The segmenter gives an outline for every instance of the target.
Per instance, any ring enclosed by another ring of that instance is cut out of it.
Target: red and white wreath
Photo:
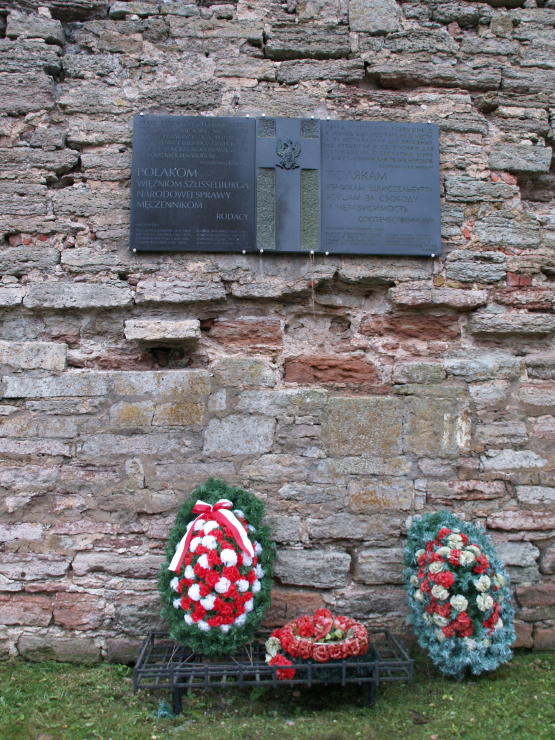
[[[263,549],[257,541],[252,542],[247,533],[254,535],[257,530],[246,522],[245,514],[239,510],[231,511],[232,501],[221,499],[213,506],[198,500],[192,512],[200,515],[188,525],[186,534],[182,539],[168,568],[179,575],[171,580],[170,586],[179,596],[173,600],[174,608],[184,610],[184,621],[190,626],[195,625],[205,633],[216,627],[226,634],[234,624],[239,627],[246,623],[247,615],[254,607],[253,595],[259,593],[264,572],[257,559]]]

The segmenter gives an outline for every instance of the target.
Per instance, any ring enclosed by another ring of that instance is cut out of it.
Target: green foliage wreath
[[[495,552],[494,545],[484,531],[446,511],[415,518],[409,532],[407,545],[404,551],[405,583],[410,611],[409,620],[413,625],[419,644],[428,651],[433,661],[444,674],[460,679],[469,668],[476,676],[485,670],[493,670],[510,659],[512,654],[510,647],[515,638],[513,623],[514,610],[511,603],[507,576]]]
[[[195,490],[181,507],[169,535],[165,559],[157,585],[162,603],[162,617],[167,622],[171,636],[195,651],[211,656],[232,654],[252,639],[255,631],[261,624],[271,602],[270,595],[276,552],[269,527],[262,524],[265,508],[263,502],[252,494],[237,487],[230,487],[221,480],[209,479]],[[177,547],[187,530],[187,525],[198,516],[192,510],[198,499],[212,506],[222,499],[231,501],[238,520],[243,523],[256,552],[252,564],[239,547],[228,529],[211,520],[211,516],[202,516],[208,526],[197,534],[208,534],[198,543],[190,543],[195,550],[190,550],[178,574],[168,569]],[[221,559],[222,550],[231,560],[231,566]],[[203,569],[207,562],[206,557],[210,558],[209,570]],[[210,550],[203,546],[208,536]],[[228,582],[230,586],[227,592],[221,591]],[[204,597],[199,599],[199,587]],[[188,596],[194,592],[194,599]]]

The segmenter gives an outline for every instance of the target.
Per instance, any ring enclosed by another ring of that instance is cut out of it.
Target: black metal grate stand
[[[246,644],[241,651],[233,655],[210,658],[194,652],[173,640],[168,633],[152,631],[141,646],[134,670],[134,692],[143,689],[169,689],[172,693],[173,712],[177,714],[182,710],[182,695],[190,689],[235,688],[270,686],[306,686],[336,684],[343,686],[347,684],[358,684],[364,688],[367,706],[373,706],[376,700],[376,692],[380,683],[413,682],[413,663],[407,651],[396,637],[387,631],[369,631],[370,645],[368,661],[352,661],[346,660],[332,664],[323,664],[312,661],[294,665],[295,675],[291,680],[278,680],[277,673],[279,666],[269,666],[265,661],[265,641],[270,633],[257,633],[254,642]],[[330,681],[330,668],[333,668],[334,679]]]

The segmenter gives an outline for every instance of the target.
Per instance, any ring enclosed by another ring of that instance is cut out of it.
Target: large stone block
[[[555,651],[555,627],[551,626],[537,626],[534,630],[534,651],[548,651],[552,652]]]
[[[516,595],[518,603],[521,607],[542,607],[555,605],[555,583],[544,583],[532,585],[519,585],[516,590]]]
[[[348,57],[352,51],[348,29],[341,26],[326,26],[322,25],[312,26],[299,25],[293,26],[288,23],[273,25],[266,33],[265,55],[269,58],[277,61],[301,59],[316,59],[320,60],[344,58]]]
[[[333,480],[347,476],[356,475],[361,476],[406,476],[410,471],[411,463],[406,457],[393,457],[385,458],[370,456],[364,457],[344,457],[337,459],[328,459],[324,460],[318,464],[318,471],[319,477],[328,477]]]
[[[490,151],[489,164],[490,168],[496,170],[503,170],[520,174],[539,174],[549,172],[553,152],[551,147],[539,146],[533,146],[510,144],[498,144],[492,146]]]
[[[110,426],[117,428],[130,428],[147,426],[151,425],[154,413],[154,404],[150,401],[145,401],[141,402],[121,402],[111,407],[110,412]]]
[[[35,38],[43,39],[47,43],[63,46],[65,42],[65,36],[61,22],[44,16],[31,14],[27,15],[12,9],[7,21],[6,37],[13,39],[23,36],[30,39]]]
[[[216,419],[211,419],[205,432],[204,453],[214,456],[247,455],[269,452],[273,444],[275,428],[275,420],[271,419],[252,417],[229,416],[222,420]]]
[[[18,625],[36,627],[47,627],[52,617],[52,600],[49,596],[13,594],[15,595],[0,594],[0,623],[7,626]]]
[[[105,604],[103,600],[92,594],[67,592],[61,592],[56,595],[53,612],[54,622],[69,630],[85,630],[96,629],[101,626],[105,616],[104,608]]]
[[[292,85],[312,80],[334,80],[345,84],[358,82],[364,80],[364,64],[362,60],[324,61],[307,61],[303,60],[282,62],[276,71],[276,77],[278,82]]]
[[[134,299],[137,304],[148,303],[165,303],[176,304],[220,300],[225,298],[225,289],[223,283],[200,278],[188,278],[179,279],[171,278],[164,279],[160,278],[149,278],[139,281]]]
[[[179,321],[170,321],[164,320],[158,321],[135,319],[130,319],[125,322],[125,339],[138,341],[140,345],[148,346],[152,344],[179,344],[190,343],[200,338],[200,322],[194,319]]]
[[[284,543],[295,543],[301,541],[301,531],[302,521],[300,516],[285,516],[274,514],[268,514],[264,519],[264,524],[270,525],[272,539],[277,542]]]
[[[47,398],[69,396],[85,397],[90,396],[104,396],[108,391],[108,373],[98,373],[76,372],[74,373],[66,373],[58,377],[54,376],[39,378],[11,375],[4,377],[3,384],[4,390],[3,394],[4,398]]]
[[[482,245],[486,247],[500,247],[504,248],[511,247],[517,248],[528,247],[534,248],[539,246],[540,242],[539,224],[535,217],[529,217],[521,221],[516,219],[511,211],[497,211],[495,215],[491,215],[477,221],[475,225],[475,231]]]
[[[492,529],[497,529],[507,531],[521,530],[528,531],[539,531],[555,529],[555,514],[544,512],[536,512],[517,510],[508,510],[491,514],[487,519],[487,526]]]
[[[120,577],[150,579],[158,576],[164,557],[157,555],[135,555],[128,557],[110,552],[103,552],[83,551],[76,554],[72,564],[73,573],[77,576],[83,576],[98,572]]]
[[[403,339],[418,339],[424,341],[448,341],[460,338],[460,329],[457,317],[449,315],[433,316],[413,314],[399,316],[389,315],[375,315],[363,317],[359,332],[367,336],[393,336],[396,340]]]
[[[278,552],[275,574],[278,579],[284,584],[329,588],[346,586],[351,560],[351,556],[347,553],[334,550],[308,550],[286,549],[281,548]]]
[[[371,549],[367,549],[357,553],[354,557],[354,579],[368,585],[399,584],[403,584],[403,552],[402,548],[375,548]]]
[[[445,378],[446,374],[441,364],[433,363],[408,362],[406,363],[396,363],[393,368],[393,374],[392,378],[394,383],[416,383],[425,384],[442,382]]]
[[[94,284],[58,282],[30,284],[24,299],[24,307],[39,309],[45,308],[62,309],[113,308],[126,306],[132,303],[133,294],[128,286],[116,284]]]
[[[382,455],[394,455],[402,451],[402,427],[403,403],[400,399],[383,397],[363,397],[359,398],[333,398],[329,400],[322,426],[322,435],[328,450],[334,455],[361,455],[365,456]]]
[[[63,344],[40,342],[10,342],[0,341],[0,365],[8,365],[15,369],[41,369],[57,371],[61,371],[65,368],[67,345]]]
[[[321,356],[305,355],[285,360],[284,364],[285,376],[285,381],[303,384],[329,383],[334,384],[374,384],[379,382],[375,366],[363,360],[356,358],[339,358],[332,356]]]
[[[392,544],[397,540],[400,534],[401,523],[400,519],[382,514],[375,514],[371,516],[356,516],[352,514],[339,512],[333,516],[322,519],[308,519],[307,523],[309,536],[312,541],[322,541],[343,540],[350,541],[363,540],[368,543],[379,544]]]
[[[522,504],[541,505],[549,507],[555,505],[555,488],[543,486],[516,486],[517,498]]]
[[[23,294],[22,286],[17,285],[8,287],[0,286],[0,307],[8,307],[22,304]]]
[[[539,549],[529,542],[514,542],[511,541],[507,542],[496,543],[496,552],[504,566],[513,566],[521,568],[537,567],[537,560],[540,554]]]
[[[233,320],[224,320],[216,322],[207,335],[211,338],[221,344],[240,347],[271,346],[280,346],[284,343],[281,331],[281,324],[279,320],[268,319],[256,317],[248,318]]]
[[[41,39],[20,39],[15,41],[7,39],[0,39],[0,58],[3,72],[21,74],[26,74],[37,71],[43,71],[50,75],[59,74],[61,70],[61,61],[60,57],[61,51],[57,46],[48,45]]]
[[[95,461],[99,456],[120,456],[153,455],[159,457],[168,457],[183,452],[183,432],[179,433],[156,434],[151,432],[147,434],[115,435],[106,433],[88,436],[83,444],[80,452],[85,460]]]
[[[458,480],[451,480],[449,481],[428,481],[426,487],[427,495],[427,499],[434,502],[449,504],[455,501],[492,500],[490,499],[502,498],[508,495],[507,484],[503,481]]]
[[[468,328],[472,334],[492,335],[521,334],[531,334],[536,335],[549,334],[555,331],[555,316],[550,314],[506,313],[499,314],[487,313],[475,314],[470,317]]]
[[[555,574],[555,543],[552,542],[547,545],[541,556],[540,563],[540,569],[542,573],[549,575]]]
[[[480,456],[481,465],[485,471],[507,471],[533,469],[544,467],[547,463],[547,460],[531,450],[520,450],[504,449],[502,450],[487,450],[485,454]]]
[[[470,407],[466,401],[436,398],[411,398],[408,402],[408,413],[405,428],[405,442],[407,449],[417,454],[442,456],[459,454],[469,450],[470,443],[471,421]]]
[[[156,465],[155,478],[155,483],[150,484],[158,486],[166,484],[176,490],[188,493],[210,477],[223,479],[227,484],[232,485],[237,484],[237,476],[233,462],[213,462],[177,463],[164,463]]]
[[[281,626],[294,619],[306,614],[313,614],[319,609],[325,607],[325,603],[320,593],[313,591],[303,591],[290,589],[274,588],[271,592],[272,603],[264,619],[264,626],[268,628],[273,628]]]
[[[375,35],[387,34],[392,33],[398,30],[400,23],[400,9],[398,4],[393,0],[350,0],[349,5],[349,25],[352,31],[357,31],[366,32]]]
[[[28,541],[39,541],[43,539],[44,529],[43,524],[24,523],[19,524],[0,524],[0,543],[12,542],[17,540]],[[7,487],[3,481],[2,480],[2,486]]]
[[[62,175],[68,172],[78,163],[79,153],[68,149],[52,151],[45,151],[40,149],[12,147],[0,149],[0,177],[10,179],[18,178],[44,181],[53,174]],[[26,100],[28,95],[34,99],[27,104],[33,110],[37,110],[34,106],[38,105],[40,109],[48,107],[41,98],[41,91],[27,88],[24,92]],[[14,92],[13,81],[5,79],[14,75],[4,75],[0,74],[0,95],[2,91],[2,85],[11,85],[11,94]],[[9,98],[5,94],[4,99]]]
[[[408,608],[405,591],[402,587],[386,586],[366,588],[353,584],[345,592],[337,602],[337,607],[340,612],[348,614],[354,618],[367,620],[373,626],[384,626],[393,627],[402,624],[408,613]]]
[[[506,256],[497,252],[472,252],[468,250],[455,250],[447,256],[445,267],[448,279],[464,282],[494,283],[506,277]]]
[[[276,382],[275,377],[267,363],[262,360],[247,358],[224,357],[217,360],[212,368],[212,373],[215,381],[224,386],[235,386],[246,388],[267,387],[269,388],[274,387]]]
[[[241,468],[241,475],[257,481],[263,481],[269,483],[284,483],[290,481],[300,482],[306,480],[308,476],[310,465],[310,460],[305,457],[280,454],[269,454],[262,456],[258,459],[251,462]]]
[[[34,269],[45,271],[52,271],[60,261],[60,253],[57,249],[49,248],[20,246],[11,248],[3,249],[0,253],[0,272],[5,275],[12,275],[19,277],[30,272]],[[10,285],[9,289],[14,290]]]
[[[495,380],[520,377],[524,371],[524,363],[521,358],[505,355],[485,354],[472,357],[465,353],[465,356],[443,359],[443,365],[448,374],[458,377],[468,382],[488,380]]]
[[[544,413],[552,408],[555,404],[555,383],[547,381],[537,381],[530,383],[523,383],[519,388],[518,396],[523,404],[534,407]]]
[[[105,644],[106,648],[105,660],[110,663],[116,663],[128,665],[132,665],[135,661],[138,655],[142,642],[140,639],[136,639],[125,637],[115,637],[117,638],[107,639]]]
[[[498,201],[514,197],[519,193],[518,187],[504,183],[501,179],[495,182],[454,174],[447,174],[445,180],[445,189],[447,198],[454,201],[469,202]]]
[[[42,72],[31,71],[25,74],[8,74],[0,71],[0,93],[5,113],[13,115],[25,115],[29,113],[52,108],[55,102],[53,80]]]
[[[49,553],[45,554],[41,553],[25,554],[6,552],[0,553],[0,574],[8,579],[18,581],[22,580],[26,581],[41,580],[45,580],[64,576],[69,571],[70,560],[63,556]]]
[[[19,638],[17,645],[20,655],[27,660],[34,662],[41,662],[51,660],[66,663],[71,663],[89,665],[101,661],[100,648],[96,647],[92,639],[85,637],[59,637],[52,635],[24,635]]]
[[[354,513],[370,515],[377,509],[389,509],[405,511],[412,507],[414,499],[414,487],[412,481],[404,478],[370,477],[351,480],[348,484],[345,502],[349,510]]]
[[[401,285],[390,289],[388,294],[394,303],[398,305],[424,308],[433,307],[448,307],[463,311],[473,309],[486,304],[488,299],[488,292],[484,290],[465,290],[448,288],[420,287],[416,284],[407,286]]]

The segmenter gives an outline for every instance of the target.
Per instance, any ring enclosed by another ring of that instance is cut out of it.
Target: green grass
[[[360,687],[333,687],[296,691],[291,689],[199,692],[184,698],[183,714],[174,719],[158,719],[155,713],[161,698],[171,699],[168,692],[144,692],[134,695],[132,689],[132,670],[123,666],[105,665],[90,668],[51,663],[33,664],[20,661],[0,663],[0,739],[5,740],[46,740],[49,736],[54,740],[147,740],[173,738],[217,740],[264,740],[269,737],[284,740],[462,740],[538,740],[555,738],[555,654],[519,654],[507,665],[492,673],[458,683],[445,679],[433,668],[428,675],[426,659],[419,654],[416,659],[414,685],[380,686],[376,708],[365,708]]]

